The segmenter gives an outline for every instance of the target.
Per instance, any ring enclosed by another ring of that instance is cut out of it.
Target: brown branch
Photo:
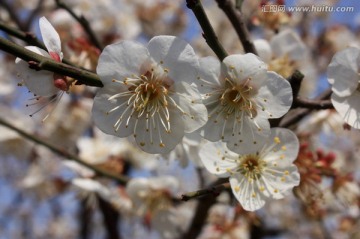
[[[204,225],[207,218],[209,209],[216,203],[216,198],[220,191],[226,188],[223,184],[229,180],[227,179],[219,179],[211,185],[209,189],[201,190],[195,192],[189,193],[182,195],[183,199],[189,199],[197,197],[198,201],[198,204],[196,209],[195,214],[188,230],[181,238],[192,239],[196,239],[200,233]],[[198,197],[200,196],[204,196],[208,194],[208,197]]]
[[[282,120],[279,126],[282,127],[287,128],[297,123],[298,122],[310,113],[313,109],[297,109],[293,114],[289,115]],[[321,95],[315,98],[314,100],[325,100],[329,98],[331,94],[331,89],[327,89],[329,90],[324,91]]]
[[[257,52],[253,43],[250,38],[250,35],[245,22],[241,13],[241,12],[236,9],[235,6],[232,1],[228,0],[215,0],[218,4],[219,8],[221,8],[224,12],[230,21],[234,28],[243,46],[245,52],[248,53],[252,53],[257,55]]]
[[[312,109],[333,109],[334,107],[331,101],[332,100],[319,100],[303,99],[299,97],[294,101],[294,106],[296,107]]]
[[[112,179],[116,180],[119,184],[124,185],[128,182],[129,179],[125,176],[121,175],[117,175],[106,171],[102,169],[90,164],[81,159],[77,156],[70,153],[66,151],[66,149],[55,146],[47,142],[47,141],[36,136],[28,133],[23,130],[18,128],[7,122],[1,118],[0,119],[0,125],[4,126],[16,132],[20,135],[29,140],[43,146],[47,148],[53,152],[67,159],[72,160],[92,170],[98,175],[99,175]]]
[[[204,10],[200,0],[186,0],[187,6],[188,8],[192,10],[200,25],[203,31],[203,37],[205,38],[206,42],[213,51],[221,61],[228,55],[220,43],[216,35],[214,30],[211,25],[209,20]]]
[[[225,189],[229,188],[230,186],[229,182],[226,182],[219,185],[212,186],[208,188],[186,193],[181,195],[181,200],[183,201],[187,201],[191,199],[199,198],[211,194],[216,197],[217,195],[218,197],[219,193]],[[220,179],[216,182],[219,183]],[[223,181],[222,179],[221,181]]]

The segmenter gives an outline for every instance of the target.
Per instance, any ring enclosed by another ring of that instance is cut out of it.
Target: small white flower
[[[98,91],[94,100],[93,117],[95,123],[103,132],[120,137],[125,137],[133,134],[138,145],[145,151],[151,153],[168,153],[178,144],[186,133],[192,132],[204,125],[207,119],[207,112],[196,87],[192,82],[196,77],[199,63],[191,46],[179,38],[171,36],[159,36],[151,39],[146,47],[138,43],[130,41],[124,41],[106,47],[100,56],[97,71],[104,84],[103,88]]]
[[[215,141],[222,140],[226,142],[229,149],[241,154],[250,153],[260,148],[264,143],[270,132],[270,127],[268,119],[281,117],[288,111],[292,103],[292,91],[289,82],[274,72],[267,71],[267,65],[252,53],[243,55],[231,55],[225,58],[222,64],[214,58],[209,57],[200,59],[201,81],[203,82],[200,87],[201,93],[205,93],[205,98],[204,102],[207,107],[209,115],[209,120],[203,129],[205,138],[211,141]]]
[[[209,143],[203,147],[201,154],[202,160],[206,168],[212,173],[222,177],[230,177],[230,183],[233,193],[245,210],[253,211],[263,207],[267,198],[282,199],[285,192],[299,184],[300,178],[297,168],[293,163],[297,156],[299,148],[299,143],[296,135],[289,130],[280,128],[272,128],[271,134],[266,143],[261,150],[249,154],[241,155],[236,154],[226,149],[224,143]]]
[[[351,126],[355,128],[360,129],[360,106],[359,102],[360,98],[360,94],[359,87],[360,77],[359,73],[360,69],[360,49],[353,47],[351,47],[346,49],[335,54],[331,62],[328,67],[327,73],[329,82],[332,86],[333,93],[331,97],[331,100],[337,112],[342,116],[343,120]]]
[[[25,84],[30,91],[35,94],[39,96],[51,96],[59,92],[59,90],[63,91],[67,91],[71,83],[67,81],[65,77],[52,72],[43,70],[39,71],[34,70],[29,68],[29,63],[17,57],[15,61],[17,70],[19,72],[19,76],[23,79]],[[27,49],[45,57],[51,58],[56,61],[61,62],[63,57],[63,53],[61,51],[61,43],[59,35],[53,27],[48,21],[45,17],[41,17],[39,21],[40,29],[44,44],[48,51],[46,51],[38,47],[34,46],[30,46],[24,47]]]
[[[155,228],[161,235],[165,239],[177,238],[179,230],[178,226],[176,222],[177,216],[176,211],[172,204],[172,198],[179,189],[179,181],[175,178],[171,176],[160,176],[162,177],[146,178],[135,178],[129,181],[126,187],[126,191],[133,203],[133,207],[139,216],[150,216],[151,226]]]

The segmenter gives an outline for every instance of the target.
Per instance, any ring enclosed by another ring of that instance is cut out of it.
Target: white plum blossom
[[[262,39],[258,39],[253,42],[260,58],[264,61],[269,65],[269,70],[274,71],[279,74],[286,78],[290,76],[294,71],[296,69],[300,69],[304,73],[308,73],[304,63],[311,61],[309,58],[309,52],[306,46],[299,36],[294,30],[290,29],[285,29],[271,38],[270,43],[266,40]]]
[[[200,59],[200,63],[201,77],[198,78],[201,83],[199,89],[205,96],[204,102],[208,110],[208,122],[203,128],[203,137],[211,141],[223,140],[227,143],[228,148],[240,154],[251,153],[262,147],[270,133],[270,125],[268,119],[281,117],[289,110],[292,103],[292,91],[289,82],[279,75],[274,72],[267,71],[267,65],[252,53],[242,55],[231,55],[226,57],[221,64],[217,59],[210,57]]]
[[[39,96],[51,96],[61,92],[67,91],[72,83],[67,81],[65,77],[56,73],[44,70],[38,71],[29,68],[29,63],[19,58],[16,58],[15,62],[16,64],[16,68],[19,73],[19,75],[24,82],[28,89],[33,93]],[[61,62],[63,58],[63,54],[61,50],[61,43],[59,35],[50,23],[45,17],[41,17],[39,21],[39,25],[42,38],[47,51],[35,46],[26,46],[25,48],[36,53],[45,57],[51,58],[57,62]]]
[[[359,87],[360,77],[359,73],[360,69],[360,49],[353,47],[351,47],[346,49],[335,54],[331,62],[328,67],[327,73],[329,82],[332,86],[333,93],[331,97],[331,100],[336,110],[341,116],[346,123],[355,128],[360,129],[360,106],[359,102],[360,98],[360,94]]]
[[[297,156],[299,149],[299,143],[296,135],[289,130],[281,128],[272,128],[268,140],[261,150],[248,154],[239,155],[228,150],[223,142],[210,142],[204,146],[201,152],[201,159],[207,169],[212,173],[222,177],[230,177],[229,179],[233,194],[245,210],[252,211],[259,209],[264,206],[265,202],[268,198],[280,199],[284,197],[284,193],[300,183],[300,176],[297,168],[293,163]]]
[[[179,182],[175,177],[169,176],[159,176],[161,177],[145,178],[132,178],[127,184],[126,191],[133,204],[133,208],[139,216],[145,217],[146,216],[150,218],[151,225],[160,233],[162,238],[167,239],[177,238],[179,230],[176,218],[176,210],[172,203],[172,199],[178,191],[180,186]]]
[[[126,137],[132,134],[140,148],[149,153],[168,153],[180,142],[185,133],[193,132],[205,124],[207,117],[207,112],[200,95],[193,81],[196,80],[199,63],[191,46],[179,38],[171,36],[159,36],[151,39],[147,46],[131,41],[123,41],[107,46],[100,56],[97,71],[104,84],[103,88],[98,91],[94,100],[93,117],[95,123],[103,132],[120,137]]]

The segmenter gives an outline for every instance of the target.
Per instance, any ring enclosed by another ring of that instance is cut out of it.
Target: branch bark
[[[253,54],[257,55],[257,52],[253,43],[250,37],[250,35],[245,22],[241,13],[241,12],[236,9],[234,4],[229,0],[215,0],[218,4],[219,8],[221,8],[224,12],[230,21],[236,32],[243,46],[245,52],[248,53],[253,53]]]
[[[16,132],[20,135],[29,140],[43,146],[47,148],[53,152],[70,160],[72,160],[92,170],[98,175],[99,175],[112,179],[116,180],[119,184],[124,185],[128,182],[128,178],[122,175],[116,175],[112,173],[106,171],[88,163],[81,159],[77,156],[69,153],[63,148],[57,147],[34,135],[28,133],[23,130],[18,128],[7,122],[4,119],[0,118],[0,125],[2,125]]]
[[[216,35],[214,30],[211,25],[209,20],[205,12],[200,0],[186,0],[187,6],[188,8],[192,10],[200,25],[203,31],[203,37],[205,38],[206,42],[209,46],[214,52],[220,60],[221,61],[228,55],[224,48],[223,47],[220,43]]]

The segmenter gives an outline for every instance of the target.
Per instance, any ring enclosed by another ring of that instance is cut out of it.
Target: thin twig
[[[62,63],[55,61],[50,58],[45,57],[35,53],[25,48],[5,39],[0,37],[0,49],[6,52],[22,59],[28,62],[32,62],[33,68],[36,64],[37,70],[46,70],[54,72],[63,75],[71,77],[75,79],[81,83],[89,86],[104,87],[100,79],[97,74],[75,67]]]
[[[213,186],[212,186],[208,188],[186,193],[181,195],[181,200],[184,201],[188,201],[188,200],[201,197],[211,194],[214,196],[218,196],[220,192],[224,190],[225,189],[229,188],[230,185],[229,182],[228,182],[217,185]]]
[[[215,0],[218,4],[219,8],[221,8],[224,12],[230,21],[234,28],[243,46],[245,52],[248,53],[252,53],[257,55],[257,52],[253,43],[250,38],[250,36],[249,32],[247,28],[241,12],[236,9],[234,4],[229,0]]]
[[[209,20],[204,10],[200,0],[186,0],[187,6],[188,8],[192,10],[200,25],[203,31],[203,36],[209,46],[221,61],[228,55],[220,43],[216,35],[214,30],[211,25]]]
[[[294,124],[295,124],[298,122],[310,113],[313,109],[303,109],[299,108],[301,109],[296,109],[296,112],[292,113],[294,114],[289,115],[282,120],[279,126],[287,128]],[[325,100],[329,98],[331,94],[331,89],[327,89],[329,90],[324,91],[321,95],[315,98],[314,100]]]
[[[4,119],[0,118],[0,125],[2,125],[10,129],[15,131],[20,135],[29,140],[45,147],[57,154],[67,159],[72,160],[88,168],[89,168],[99,175],[116,180],[119,184],[124,185],[128,182],[129,179],[125,176],[121,175],[117,175],[106,171],[88,163],[79,158],[79,157],[68,152],[63,148],[57,147],[34,135],[28,133],[23,130],[18,128],[7,122]]]
[[[83,15],[79,16],[69,7],[64,3],[60,0],[56,0],[56,3],[58,7],[63,9],[67,11],[83,28],[88,35],[90,39],[90,40],[101,52],[103,49],[103,47],[97,38],[90,25],[86,18]]]
[[[294,105],[297,107],[312,109],[333,109],[334,107],[331,101],[332,100],[317,100],[305,99],[298,97],[295,101]]]

